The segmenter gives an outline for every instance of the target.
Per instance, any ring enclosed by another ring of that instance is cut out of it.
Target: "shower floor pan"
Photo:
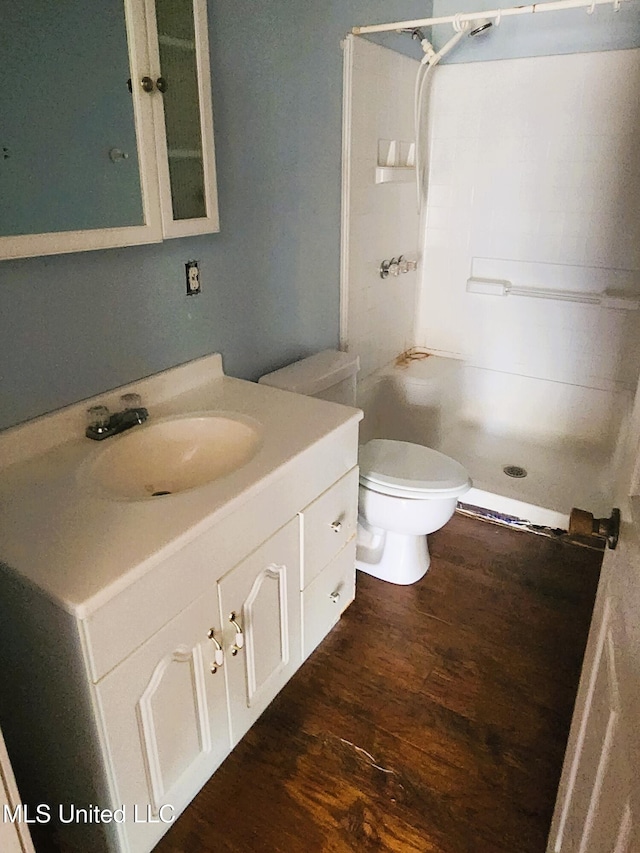
[[[475,426],[461,425],[452,429],[437,445],[439,451],[458,460],[469,472],[474,484],[473,489],[463,498],[465,503],[524,519],[534,524],[567,529],[570,509],[577,505],[599,517],[610,515],[612,496],[607,483],[610,468],[610,456],[582,446],[573,446],[566,441],[543,445],[518,438],[492,435]],[[526,477],[513,478],[504,473],[505,466],[519,466],[527,471]]]
[[[614,430],[594,430],[594,441],[580,435],[569,432],[574,415],[590,414],[583,421],[603,423],[609,410],[621,411],[628,402],[625,397],[610,397],[600,392],[475,368],[450,358],[433,356],[405,367],[390,365],[359,383],[358,400],[366,415],[361,428],[361,442],[380,437],[427,445],[457,460],[467,469],[475,485],[463,502],[541,525],[566,529],[572,507],[580,507],[600,517],[609,515],[612,507]],[[509,467],[525,469],[527,476],[508,476],[504,469]],[[527,435],[526,426],[534,427]]]

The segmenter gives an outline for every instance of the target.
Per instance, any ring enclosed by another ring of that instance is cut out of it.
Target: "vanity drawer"
[[[358,467],[354,468],[321,495],[302,512],[303,556],[301,586],[303,590],[341,550],[356,533],[358,494]]]
[[[303,629],[302,633],[303,659],[308,657],[338,621],[342,613],[355,598],[355,559],[356,543],[354,537],[342,551],[315,579],[302,593],[302,609]]]

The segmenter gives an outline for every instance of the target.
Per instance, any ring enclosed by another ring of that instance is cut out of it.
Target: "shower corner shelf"
[[[375,184],[394,182],[410,182],[415,180],[415,166],[376,166],[375,175]]]

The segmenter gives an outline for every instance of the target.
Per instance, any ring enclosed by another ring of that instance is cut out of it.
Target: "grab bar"
[[[640,299],[617,293],[607,291],[599,292],[584,292],[538,288],[516,287],[508,280],[471,277],[467,281],[466,290],[470,293],[498,296],[506,296],[510,295],[549,299],[559,301],[599,305],[605,308],[619,310],[637,310],[640,306]]]

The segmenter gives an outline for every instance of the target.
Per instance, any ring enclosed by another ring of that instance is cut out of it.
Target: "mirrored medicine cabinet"
[[[68,0],[56,5],[47,0],[0,0],[1,17],[0,44],[3,84],[0,88],[0,260],[157,242],[167,238],[219,231],[215,167],[206,0]]]

